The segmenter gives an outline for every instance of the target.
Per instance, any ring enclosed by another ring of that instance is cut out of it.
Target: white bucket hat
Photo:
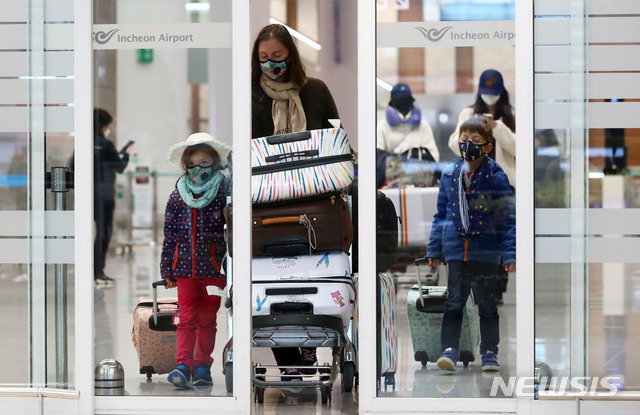
[[[182,160],[182,156],[186,148],[192,146],[200,144],[208,145],[217,151],[220,157],[220,161],[222,165],[226,164],[226,157],[231,150],[230,146],[214,138],[214,137],[207,133],[199,132],[201,133],[195,133],[189,136],[186,141],[175,144],[168,150],[167,159],[171,164],[179,169],[183,169]]]

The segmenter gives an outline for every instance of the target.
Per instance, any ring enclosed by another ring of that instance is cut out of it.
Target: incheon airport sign
[[[452,47],[475,46],[511,46],[515,45],[515,29],[514,20],[506,21],[425,22],[378,23],[377,32],[378,47],[429,47],[433,46]]]
[[[231,23],[186,23],[184,24],[131,24],[93,25],[93,49],[151,49],[174,48],[231,48]]]

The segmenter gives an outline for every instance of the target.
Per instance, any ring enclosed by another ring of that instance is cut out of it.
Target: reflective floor
[[[112,254],[107,261],[107,274],[116,279],[114,286],[97,286],[94,292],[95,298],[96,346],[95,355],[96,363],[105,358],[115,358],[124,365],[126,376],[126,393],[132,395],[202,395],[225,396],[226,392],[221,361],[222,351],[227,338],[227,312],[222,308],[218,315],[218,331],[212,371],[214,382],[213,388],[206,390],[177,390],[166,381],[166,375],[154,375],[150,381],[138,373],[138,362],[136,353],[131,341],[132,311],[141,298],[151,298],[151,282],[158,279],[159,247],[139,246],[123,254]],[[412,278],[398,278],[397,294],[399,365],[395,388],[389,387],[380,391],[380,396],[425,397],[488,397],[495,374],[488,375],[482,372],[477,361],[464,368],[460,365],[455,373],[442,372],[431,362],[425,368],[414,359],[406,309],[406,295],[413,282]],[[273,413],[279,405],[294,403],[300,406],[300,413],[357,413],[357,394],[341,393],[339,377],[333,389],[331,407],[322,409],[319,392],[309,389],[284,392],[276,388],[266,389],[264,405],[255,405],[256,413]],[[506,378],[515,374],[515,279],[511,279],[501,307],[501,328],[500,359],[502,369],[499,376]],[[265,364],[275,364],[270,350],[263,348],[254,348],[253,361]],[[319,363],[330,362],[330,349],[319,349]],[[172,297],[176,295],[176,291],[159,287],[158,297]],[[439,284],[446,284],[446,277],[442,277]]]

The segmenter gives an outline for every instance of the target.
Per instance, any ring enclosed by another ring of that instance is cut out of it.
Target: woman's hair
[[[503,123],[513,132],[515,133],[515,118],[513,114],[513,108],[510,103],[508,93],[505,88],[500,95],[500,97],[494,106],[494,120],[502,119]],[[473,105],[474,114],[483,114],[489,112],[489,106],[481,99],[480,94],[476,94],[476,99]]]
[[[490,124],[483,116],[479,115],[474,115],[460,125],[459,131],[461,135],[463,132],[472,133],[477,133],[483,138],[486,143],[494,143],[494,138],[492,132],[492,128]]]
[[[94,133],[99,133],[102,128],[110,124],[113,120],[113,118],[105,109],[95,108],[93,112],[93,123]]]
[[[290,52],[287,58],[288,73],[284,75],[285,80],[292,82],[298,89],[306,84],[306,74],[304,66],[301,60],[296,46],[292,37],[286,28],[280,24],[271,24],[264,27],[257,36],[253,46],[251,68],[252,66],[252,85],[259,85],[261,75],[263,73],[260,66],[259,53],[259,44],[263,41],[275,38]]]
[[[221,163],[219,153],[215,149],[210,146],[206,144],[197,144],[187,147],[183,152],[181,160],[182,169],[186,172],[186,165],[189,160],[194,153],[199,150],[207,152],[213,160],[213,171],[221,169]]]

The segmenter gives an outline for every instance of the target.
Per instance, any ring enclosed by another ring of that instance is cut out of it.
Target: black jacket
[[[108,140],[101,134],[94,135],[94,192],[95,196],[107,200],[115,200],[115,188],[116,174],[124,172],[129,160],[129,155],[125,152],[119,153],[112,141]]]
[[[332,96],[328,88],[324,82],[315,78],[307,78],[307,82],[303,87],[299,93],[307,121],[307,130],[319,129],[332,127],[328,120],[339,118],[338,111]],[[272,100],[263,90],[259,84],[252,87],[252,138],[258,138],[273,135],[274,129],[272,111]]]

